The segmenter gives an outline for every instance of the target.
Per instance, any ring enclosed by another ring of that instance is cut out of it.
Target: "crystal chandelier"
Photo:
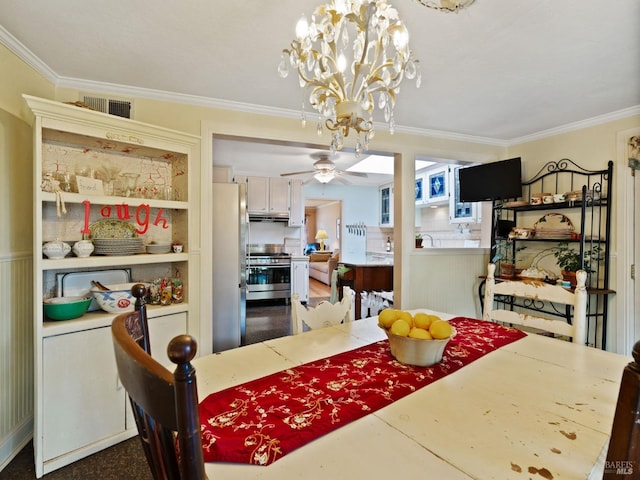
[[[457,13],[461,10],[471,5],[476,0],[434,0],[432,1],[428,0],[416,0],[421,4],[426,7],[442,11],[449,12],[453,12]]]
[[[328,3],[317,7],[309,23],[303,14],[296,27],[296,38],[291,43],[290,49],[284,49],[278,71],[283,78],[289,74],[289,65],[297,71],[301,88],[305,88],[305,97],[319,115],[317,130],[321,136],[324,126],[333,132],[330,146],[332,153],[342,149],[345,137],[353,130],[357,135],[355,151],[357,157],[366,148],[374,134],[373,111],[376,104],[383,113],[392,135],[395,129],[394,108],[400,84],[405,76],[409,79],[415,79],[419,88],[421,82],[418,61],[414,59],[408,44],[408,31],[398,16],[398,12],[384,0],[332,0]],[[302,110],[302,123],[306,124],[305,99]]]

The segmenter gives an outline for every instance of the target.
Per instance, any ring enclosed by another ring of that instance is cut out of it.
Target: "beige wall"
[[[339,247],[339,241],[336,234],[336,220],[341,217],[341,201],[335,201],[323,206],[319,206],[316,210],[316,231],[322,228],[326,230],[329,238],[325,240],[325,250],[334,250]],[[315,235],[314,231],[311,235]]]

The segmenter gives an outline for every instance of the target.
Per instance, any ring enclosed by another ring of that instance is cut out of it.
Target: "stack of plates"
[[[142,238],[138,237],[133,238],[96,238],[93,241],[95,247],[94,254],[101,255],[110,255],[114,256],[131,255],[142,253],[144,253],[145,249]]]
[[[569,218],[559,213],[551,213],[544,216],[538,220],[535,225],[535,239],[546,239],[567,240],[571,239],[575,230],[573,224]]]

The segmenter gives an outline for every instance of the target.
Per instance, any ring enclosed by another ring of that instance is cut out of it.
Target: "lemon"
[[[435,315],[428,314],[423,312],[417,312],[413,318],[414,322],[414,326],[427,330],[428,330],[430,326],[434,321],[441,320],[441,318]]]
[[[406,321],[402,319],[398,319],[391,325],[390,332],[395,335],[406,337],[409,333],[411,329],[410,325]]]
[[[397,320],[397,310],[389,308],[386,308],[379,313],[378,318],[378,324],[384,328],[389,329],[393,323]]]
[[[409,325],[411,328],[413,325],[413,316],[410,312],[399,310],[397,314],[397,319],[401,319],[406,321]]]
[[[443,320],[437,320],[430,325],[429,331],[434,339],[445,339],[450,337],[452,333],[452,329],[451,325],[447,322]]]
[[[432,339],[430,332],[425,329],[417,327],[413,327],[410,331],[408,336],[412,338],[423,339],[428,340]]]

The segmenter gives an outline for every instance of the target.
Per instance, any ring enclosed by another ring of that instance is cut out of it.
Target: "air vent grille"
[[[83,95],[81,101],[90,107],[102,112],[126,118],[132,118],[132,114],[133,102],[129,100],[115,99],[111,99],[104,97],[91,96],[87,95]]]

